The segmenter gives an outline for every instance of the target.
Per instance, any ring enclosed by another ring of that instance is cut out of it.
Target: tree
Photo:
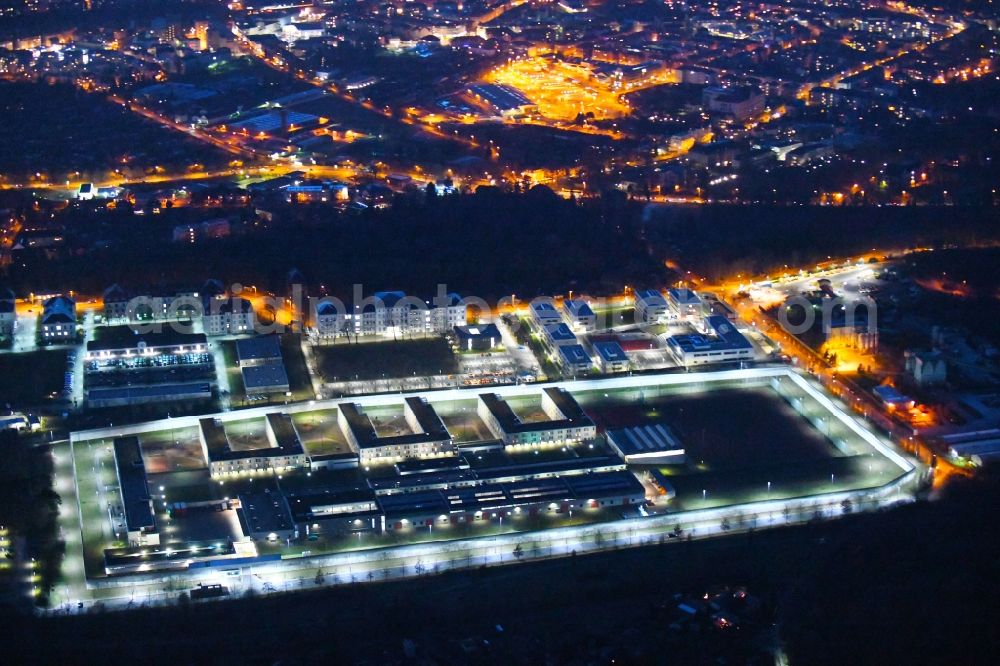
[[[10,430],[0,431],[0,450],[4,451],[4,460],[0,468],[0,525],[8,526],[13,533],[24,538],[27,546],[26,555],[38,561],[38,572],[41,577],[39,603],[44,605],[54,580],[58,577],[65,544],[59,539],[57,518],[61,498],[53,489],[53,471],[52,459],[47,448],[35,446],[30,438],[21,436]]]

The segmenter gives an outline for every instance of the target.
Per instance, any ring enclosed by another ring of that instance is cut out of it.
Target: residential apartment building
[[[503,442],[506,447],[526,447],[559,446],[596,437],[596,425],[566,390],[555,388],[546,388],[541,395],[542,408],[550,420],[524,422],[513,410],[509,404],[495,393],[480,393],[477,413],[495,437]]]
[[[662,294],[658,291],[654,290],[646,290],[636,292],[635,297],[635,323],[653,324],[665,321],[668,317],[668,305]]]
[[[464,326],[468,323],[467,318],[467,306],[463,298],[458,293],[448,293],[443,300],[431,301],[430,317],[431,331],[438,333],[444,333],[452,330],[457,326]]]
[[[563,322],[561,315],[552,303],[548,300],[538,300],[530,304],[530,310],[533,321],[541,328],[557,325]]]
[[[674,288],[668,290],[666,295],[669,308],[675,317],[683,321],[698,322],[707,314],[707,308],[704,300],[695,291],[685,288]]]
[[[578,341],[576,335],[572,332],[567,324],[561,322],[556,324],[549,324],[543,327],[543,332],[546,342],[553,350],[559,347],[569,345],[577,345]]]
[[[593,343],[596,359],[598,369],[604,373],[615,373],[628,371],[629,365],[629,357],[618,342],[612,341],[599,341]]]
[[[467,323],[467,306],[459,294],[449,293],[443,301],[424,301],[400,291],[388,292],[376,292],[373,296],[358,303],[346,305],[334,299],[323,300],[316,307],[314,332],[319,338],[330,339],[345,335],[365,336],[370,335],[438,333],[443,334]]]
[[[148,321],[161,321],[173,319],[190,319],[198,315],[204,306],[203,296],[212,291],[216,281],[210,281],[201,289],[194,288],[129,290],[116,283],[107,288],[103,295],[103,316],[106,323],[134,323]]]
[[[251,302],[238,296],[230,299],[203,299],[204,307],[201,317],[204,333],[209,336],[248,334],[254,332],[255,314]]]
[[[211,478],[217,478],[232,475],[260,473],[274,473],[301,468],[309,468],[310,460],[302,445],[290,415],[275,412],[265,415],[265,432],[269,446],[264,448],[235,450],[231,448],[224,424],[218,419],[207,417],[199,420],[199,437],[204,457],[208,465]]]
[[[424,398],[410,397],[404,401],[403,409],[406,422],[411,432],[385,436],[380,436],[371,420],[357,403],[343,403],[338,406],[338,423],[349,443],[358,452],[361,465],[396,462],[411,458],[431,458],[455,455],[456,451],[452,435],[431,405]]]
[[[591,358],[582,345],[578,344],[559,345],[557,359],[559,364],[563,369],[565,373],[575,376],[589,372],[593,369],[593,363]]]
[[[570,323],[572,330],[579,332],[591,332],[597,329],[597,317],[593,310],[588,303],[582,300],[568,300],[564,301],[563,307],[564,312]]]
[[[76,302],[72,299],[64,296],[56,296],[46,301],[43,306],[43,310],[40,321],[41,339],[43,343],[58,343],[75,342],[77,334]]]

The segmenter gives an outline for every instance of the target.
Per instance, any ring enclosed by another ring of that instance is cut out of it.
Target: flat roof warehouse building
[[[150,356],[165,354],[204,353],[207,349],[207,339],[204,334],[176,332],[167,328],[161,331],[144,333],[138,332],[129,326],[98,327],[95,339],[87,342],[86,360],[97,360],[145,355]]]
[[[126,526],[128,543],[132,546],[155,545],[159,543],[159,534],[157,533],[152,498],[149,491],[146,471],[138,436],[117,437],[113,443],[114,456]]]
[[[144,404],[154,402],[207,399],[213,397],[212,384],[208,382],[192,382],[180,384],[169,384],[104,388],[92,388],[87,390],[87,404],[91,407],[107,407]]]
[[[238,359],[238,364],[241,368],[278,362],[282,362],[282,355],[278,335],[267,335],[250,338],[239,339],[236,344]]]
[[[645,489],[631,472],[605,472],[563,477],[555,477],[453,488],[384,495],[378,498],[383,532],[415,527],[468,523],[521,513],[532,515],[547,513],[563,514],[573,510],[600,509],[613,506],[625,508],[645,502]]]
[[[280,363],[270,363],[245,367],[241,369],[245,392],[248,396],[265,394],[286,393],[290,390],[290,382],[284,365]]]
[[[283,540],[295,538],[297,532],[294,520],[287,499],[283,493],[277,490],[266,489],[262,492],[242,493],[238,496],[240,507],[237,512],[243,533],[254,539]]]
[[[279,393],[287,393],[290,389],[290,383],[283,361],[278,335],[269,335],[237,340],[238,362],[243,380],[245,393],[249,396]]]
[[[469,92],[477,99],[487,104],[504,116],[510,116],[525,113],[537,106],[518,89],[500,84],[480,83],[470,87]]]
[[[685,463],[686,456],[684,447],[670,428],[663,424],[657,424],[630,428],[611,430],[606,433],[608,442],[617,453],[629,464],[672,465]]]

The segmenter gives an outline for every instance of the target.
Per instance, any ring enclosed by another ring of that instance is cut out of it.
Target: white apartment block
[[[698,322],[708,314],[708,309],[704,300],[695,291],[685,288],[675,288],[667,290],[667,301],[670,309],[677,318],[683,321],[694,322]]]
[[[317,306],[314,331],[318,337],[328,339],[346,335],[366,336],[371,335],[430,333],[444,334],[457,326],[465,325],[467,321],[467,306],[458,294],[448,294],[448,303],[425,302],[398,292],[378,292],[360,304],[345,305],[333,300],[324,300]]]
[[[668,317],[668,305],[662,294],[658,291],[654,290],[636,291],[635,298],[635,319],[636,323],[654,324],[666,321]]]
[[[587,302],[582,300],[573,300],[567,299],[562,306],[572,329],[578,332],[593,332],[597,326],[597,316]]]
[[[202,316],[202,323],[205,334],[209,336],[234,335],[253,333],[255,316],[252,304],[248,300],[241,298],[221,300],[214,299],[206,302]]]

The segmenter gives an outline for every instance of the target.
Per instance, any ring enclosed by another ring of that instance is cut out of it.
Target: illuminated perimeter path
[[[829,437],[837,447],[860,447],[887,472],[863,488],[843,490],[817,484],[814,493],[790,498],[770,499],[771,492],[745,496],[744,502],[712,507],[711,502],[689,502],[685,510],[532,531],[510,532],[485,536],[432,540],[437,534],[416,544],[364,547],[316,556],[307,550],[284,558],[242,557],[227,568],[199,566],[194,562],[179,570],[87,578],[82,560],[85,547],[79,501],[63,501],[64,511],[77,513],[62,524],[77,521],[76,530],[64,529],[68,544],[62,579],[54,594],[55,606],[73,612],[99,602],[109,609],[168,602],[200,585],[224,585],[231,595],[251,591],[266,593],[372,580],[391,580],[458,569],[577,554],[684,539],[701,539],[723,534],[839,517],[849,512],[874,510],[912,499],[927,477],[926,471],[856,417],[809,378],[785,366],[698,373],[635,376],[534,385],[490,387],[489,392],[507,401],[538,395],[544,389],[561,388],[577,396],[640,392],[663,395],[693,393],[717,387],[754,389],[769,386],[818,429],[829,435],[835,427],[839,437]],[[72,433],[70,450],[92,442],[198,426],[203,417],[182,417],[135,425]],[[349,398],[361,410],[401,404],[407,398],[423,398],[431,405],[478,398],[474,388],[410,394],[384,394]],[[294,418],[296,414],[338,409],[342,400],[285,405],[279,409]],[[220,424],[254,418],[264,418],[276,408],[263,407],[215,415]],[[91,473],[89,460],[85,471],[77,461],[72,465],[73,486],[70,492],[77,491],[79,476]],[[59,479],[62,489],[68,486],[67,479]]]

